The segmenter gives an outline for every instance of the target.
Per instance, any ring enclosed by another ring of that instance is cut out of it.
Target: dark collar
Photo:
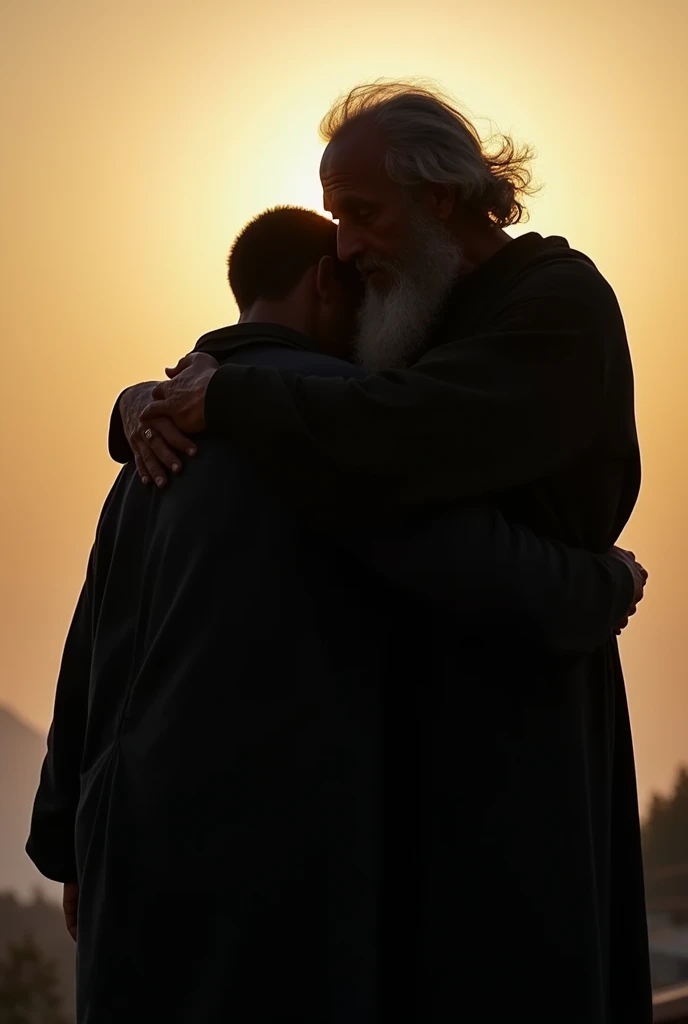
[[[467,275],[459,280],[448,297],[442,315],[438,321],[438,330],[431,336],[430,347],[444,343],[447,325],[454,327],[461,322],[464,336],[471,333],[497,305],[519,279],[537,267],[549,263],[576,259],[590,262],[588,258],[570,248],[567,241],[559,236],[543,237],[539,233],[531,232],[515,238]]]
[[[200,351],[215,355],[219,353],[226,357],[229,353],[248,345],[263,344],[272,344],[302,350],[317,351],[312,340],[300,332],[279,324],[250,322],[237,324],[221,328],[203,335],[197,342],[194,351]]]
[[[493,285],[518,273],[522,267],[532,262],[540,253],[549,239],[545,240],[539,233],[530,232],[513,239],[484,262],[477,267],[457,284],[457,292],[468,291],[480,287],[485,279]]]
[[[455,289],[457,293],[468,293],[480,290],[485,282],[496,291],[501,287],[509,285],[513,280],[534,266],[546,263],[575,260],[593,263],[588,257],[572,249],[565,238],[558,236],[545,237],[535,232],[530,232],[513,239],[464,278],[459,281]]]

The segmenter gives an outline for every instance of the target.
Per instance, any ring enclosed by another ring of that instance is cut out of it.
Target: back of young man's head
[[[333,222],[312,211],[295,207],[278,207],[266,211],[253,219],[243,228],[233,243],[228,260],[228,280],[240,311],[244,311],[258,300],[283,300],[292,292],[309,269],[316,266],[325,255],[336,259],[337,251],[336,227]]]
[[[337,257],[337,227],[332,221],[312,211],[297,207],[284,206],[267,210],[248,223],[234,241],[228,259],[228,275],[229,283],[242,316],[258,303],[269,303],[273,312],[281,303],[303,316],[302,331],[311,335],[318,346],[332,354],[349,354],[356,309],[362,294],[362,284],[353,266],[340,263]]]

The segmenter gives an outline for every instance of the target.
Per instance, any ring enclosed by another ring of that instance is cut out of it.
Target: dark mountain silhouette
[[[10,943],[21,943],[31,936],[42,954],[49,960],[54,962],[59,986],[59,996],[68,1020],[74,1020],[75,1008],[74,974],[75,970],[75,944],[67,932],[61,908],[37,896],[33,903],[23,904],[13,894],[0,892],[0,961],[8,957]]]
[[[0,707],[0,960],[6,959],[10,943],[21,943],[30,935],[44,955],[55,963],[60,984],[60,996],[68,1019],[74,1020],[74,968],[75,946],[65,927],[61,904],[61,886],[42,877],[26,855],[24,848],[28,834],[33,801],[46,748],[45,737],[24,723],[7,709]]]
[[[688,769],[684,764],[678,767],[672,791],[666,797],[654,793],[643,828],[643,847],[648,908],[649,912],[669,914],[678,923],[685,925],[688,920]]]
[[[5,708],[0,707],[0,892],[10,889],[26,899],[38,888],[48,898],[61,901],[61,887],[41,876],[26,855],[24,848],[28,834],[33,801],[46,748],[45,737],[27,725]]]

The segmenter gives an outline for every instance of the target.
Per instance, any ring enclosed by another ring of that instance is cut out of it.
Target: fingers
[[[621,621],[615,629],[615,633],[617,636],[628,626],[630,617],[635,614],[636,610],[636,605],[633,605],[626,615]]]
[[[168,481],[168,476],[163,465],[156,456],[150,445],[146,442],[138,441],[136,446],[135,457],[135,463],[137,471],[143,483],[147,483],[152,479],[155,483],[158,488],[164,488]]]
[[[182,462],[177,452],[182,451],[191,456],[195,455],[197,451],[196,445],[178,429],[170,419],[158,419],[150,422],[150,426],[139,428],[136,433],[134,451],[136,471],[145,485],[152,479],[159,488],[165,487],[169,481],[166,469],[178,474],[182,469]]]
[[[163,418],[151,424],[151,428],[159,435],[169,447],[185,453],[190,456],[196,455],[197,449],[196,444],[179,430],[173,421],[169,419]],[[170,461],[165,463],[172,468]]]
[[[625,556],[626,560],[630,562],[634,571],[640,573],[644,580],[648,580],[649,574],[642,564],[638,561],[634,552],[619,548],[614,548],[613,551]]]
[[[610,549],[609,554],[626,564],[633,573],[635,570],[635,560],[632,553],[624,549],[617,546],[615,546]]]
[[[208,353],[196,351],[192,351],[182,358],[175,367],[165,369],[166,376],[171,379],[175,377],[184,370],[190,367],[211,367],[215,369],[219,367],[218,361]]]
[[[140,414],[140,419],[144,421],[149,421],[153,419],[164,418],[172,418],[172,411],[168,402],[163,400],[154,401],[146,406]]]
[[[77,937],[77,922],[79,891],[77,883],[66,883],[63,888],[63,910],[66,928],[73,939],[76,943]]]
[[[178,361],[175,367],[165,369],[166,375],[171,379],[178,375],[183,370],[192,365],[193,359],[193,353],[189,353]]]
[[[156,384],[151,393],[151,398],[158,400],[165,400],[167,396],[167,390],[168,382],[162,382]]]
[[[143,484],[146,485],[150,482],[149,472],[137,447],[134,451],[134,458],[136,470]]]
[[[75,942],[77,941],[77,911],[75,907],[73,911],[64,910],[65,924],[70,935]]]
[[[628,567],[632,573],[634,584],[634,601],[633,606],[629,613],[629,616],[635,614],[637,606],[644,597],[644,592],[649,576],[648,571],[636,560],[635,552],[617,547],[613,547],[610,553],[615,557],[624,562]],[[624,624],[627,624],[628,618]]]
[[[182,467],[180,457],[167,440],[173,438],[181,440],[180,449],[188,452],[192,443],[171,423],[169,428],[167,424],[171,421],[154,421],[156,426],[141,429],[146,438],[139,437],[137,440],[140,450],[145,443],[159,463],[176,473],[180,472]]]
[[[67,882],[63,884],[63,909],[71,908],[74,909],[78,904],[79,887],[77,882]]]

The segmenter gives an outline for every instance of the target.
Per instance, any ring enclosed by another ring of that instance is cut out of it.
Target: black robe
[[[481,649],[476,638],[496,630],[532,659],[557,666],[599,648],[632,599],[631,575],[619,562],[537,538],[528,528],[510,526],[494,507],[473,506],[399,528],[338,531],[337,537],[300,527],[237,447],[209,436],[166,494],[140,484],[131,465],[124,467],[103,508],[84,586],[66,643],[46,756],[27,851],[45,876],[79,883],[78,1023],[239,1021],[368,1024],[380,1019],[378,939],[383,876],[383,753],[395,756],[395,743],[385,745],[386,708],[397,703],[390,663],[409,641],[405,626],[423,621],[449,627],[466,654]],[[306,340],[283,328],[242,326],[208,336],[203,345],[220,357],[294,369],[302,373],[356,375],[354,368],[303,350]],[[110,442],[124,457],[115,427]]]
[[[391,925],[393,933],[418,942],[417,953],[396,962],[407,1015],[414,997],[416,1020],[431,1024],[464,1015],[484,1019],[483,999],[495,1020],[520,1017],[536,1023],[637,1024],[651,1020],[651,993],[634,757],[623,677],[615,638],[564,671],[544,672],[495,638],[472,664],[450,629],[429,631],[418,643],[419,670],[410,701],[426,702],[412,719],[422,723],[424,741],[414,737],[401,761],[417,754],[423,774],[412,834],[425,837],[417,866],[404,864],[396,904],[416,908]],[[402,521],[420,508],[439,508],[469,498],[492,496],[511,521],[525,523],[544,535],[602,552],[617,539],[635,505],[640,483],[640,463],[634,413],[632,367],[621,313],[611,288],[587,257],[569,248],[565,240],[532,234],[514,240],[457,285],[420,361],[408,370],[372,374],[363,380],[319,380],[299,374],[225,365],[212,377],[206,399],[206,422],[249,451],[306,515],[327,522]],[[406,680],[412,663],[411,636],[398,672]]]

